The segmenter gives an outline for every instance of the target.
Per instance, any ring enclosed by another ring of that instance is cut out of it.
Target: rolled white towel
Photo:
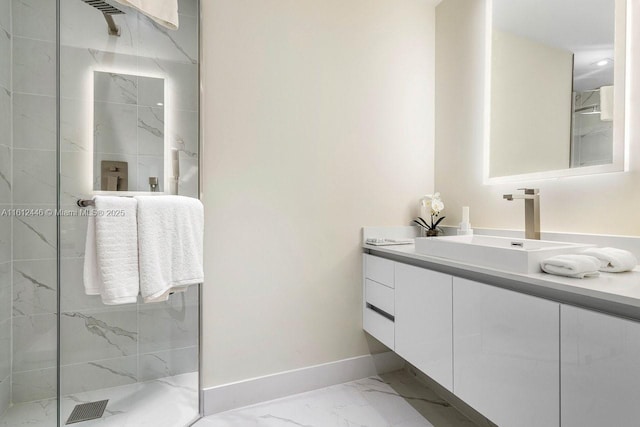
[[[599,270],[605,272],[620,272],[629,271],[636,267],[638,263],[637,259],[631,252],[616,248],[607,247],[603,248],[591,248],[584,251],[583,254],[595,257],[599,260],[600,263]]]
[[[541,262],[541,267],[544,272],[551,274],[582,279],[586,276],[598,276],[599,274],[598,270],[600,266],[600,261],[596,258],[592,256],[580,254],[570,254],[568,255],[558,255],[546,259]]]

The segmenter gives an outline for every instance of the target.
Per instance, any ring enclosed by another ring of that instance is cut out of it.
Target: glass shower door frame
[[[57,293],[56,308],[57,335],[56,352],[56,427],[64,426],[66,421],[62,419],[61,401],[62,397],[61,382],[61,336],[63,332],[61,328],[61,245],[62,240],[61,215],[56,215],[56,289]],[[56,126],[56,211],[60,212],[62,207],[61,192],[61,179],[62,175],[61,156],[61,34],[61,0],[55,0],[56,4]],[[202,28],[201,1],[197,0],[197,15],[198,29],[197,33],[198,45],[198,67],[197,71],[198,87],[197,97],[198,109],[197,155],[198,159],[198,195],[201,196],[202,184],[202,161],[201,157],[202,149],[201,116],[202,92],[201,88]],[[203,382],[202,375],[202,284],[197,285],[198,309],[197,317],[198,321],[198,347],[197,351],[198,363],[198,382],[197,386],[198,404],[198,415],[184,427],[195,425],[204,415],[203,395],[202,386]]]

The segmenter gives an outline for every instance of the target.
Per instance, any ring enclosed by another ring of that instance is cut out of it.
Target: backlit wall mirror
[[[137,192],[164,191],[165,181],[165,79],[108,72],[94,71],[94,114],[93,189],[97,191],[133,191]]]
[[[485,183],[610,172],[624,170],[624,137],[626,22],[626,0],[488,0],[488,21],[487,90],[485,149]]]

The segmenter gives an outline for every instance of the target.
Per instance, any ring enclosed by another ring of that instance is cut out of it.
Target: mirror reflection
[[[94,190],[109,191],[164,191],[165,137],[165,112],[164,79],[108,72],[94,71],[94,150],[93,181]]]
[[[617,55],[624,51],[623,40],[616,40],[616,14],[624,14],[623,2],[610,0],[493,0],[492,10],[489,154],[489,177],[499,177],[611,164],[614,159],[614,86]]]

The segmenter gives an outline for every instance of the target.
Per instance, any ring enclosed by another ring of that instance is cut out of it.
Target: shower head
[[[101,11],[103,14],[108,15],[122,14],[126,13],[121,10],[102,0],[80,0]]]
[[[118,36],[120,35],[120,28],[116,25],[112,15],[125,14],[125,12],[103,0],[80,0],[85,3],[97,9],[102,12],[108,26],[108,31],[109,35]]]

